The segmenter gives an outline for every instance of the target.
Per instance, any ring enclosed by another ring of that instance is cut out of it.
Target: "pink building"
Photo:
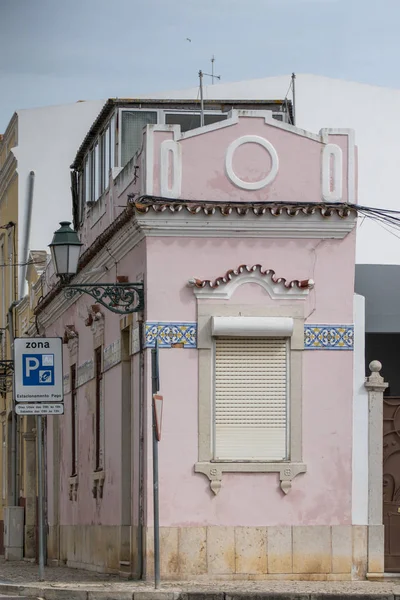
[[[234,110],[222,121],[182,133],[179,125],[147,124],[137,152],[118,170],[107,170],[117,152],[111,128],[116,108],[109,103],[85,140],[74,163],[79,193],[75,197],[75,219],[84,247],[75,283],[113,282],[122,277],[132,282],[144,281],[145,311],[122,317],[104,309],[86,294],[67,299],[58,287],[50,288],[36,311],[40,333],[64,337],[65,415],[47,418],[49,558],[76,566],[149,577],[153,568],[152,454],[150,349],[157,338],[160,350],[160,391],[164,397],[162,437],[159,447],[161,550],[162,578],[360,578],[383,571],[383,529],[380,511],[379,455],[375,462],[368,449],[368,391],[364,388],[363,347],[354,348],[354,328],[362,330],[362,308],[354,302],[356,214],[345,205],[357,202],[356,149],[352,130],[326,128],[318,136],[274,119],[269,111]],[[371,393],[379,396],[379,375],[375,372],[376,385]],[[378,480],[378,494],[367,490]]]

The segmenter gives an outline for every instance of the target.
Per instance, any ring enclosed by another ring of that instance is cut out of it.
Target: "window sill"
[[[293,479],[299,474],[307,472],[307,467],[304,463],[287,461],[283,462],[197,462],[194,467],[196,473],[202,473],[207,476],[210,481],[210,487],[214,494],[218,494],[222,485],[222,475],[224,472],[235,473],[279,473],[280,483],[281,490],[286,494],[290,491]]]
[[[104,470],[97,470],[99,471],[94,471],[92,474],[92,494],[94,498],[101,499],[103,496],[103,490],[104,486],[105,474]]]
[[[70,501],[75,501],[77,500],[78,482],[78,475],[74,475],[69,477],[69,497]]]

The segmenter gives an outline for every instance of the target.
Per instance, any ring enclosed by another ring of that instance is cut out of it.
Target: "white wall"
[[[364,385],[365,377],[365,298],[354,293],[354,373],[353,402],[353,447],[352,470],[352,524],[357,525],[368,525],[368,394]]]
[[[18,146],[14,151],[18,163],[19,205],[19,254],[20,258],[23,239],[23,227],[25,216],[28,178],[30,171],[35,171],[35,181],[29,250],[47,250],[53,234],[61,220],[72,220],[72,205],[70,167],[86,134],[103,106],[104,101],[92,101],[88,102],[78,102],[74,104],[23,110],[18,111]]]
[[[356,143],[359,149],[359,204],[400,210],[400,198],[398,180],[400,153],[400,90],[379,87],[310,75],[299,74],[296,79],[296,125],[315,133],[324,127],[344,127],[353,128],[356,133]],[[357,245],[357,262],[364,264],[400,264],[400,240],[377,224],[365,220],[359,230]],[[214,99],[284,99],[290,83],[290,74],[284,76],[227,84],[208,85],[205,89],[205,98]],[[198,98],[198,87],[188,90],[159,94],[158,97],[175,98]]]

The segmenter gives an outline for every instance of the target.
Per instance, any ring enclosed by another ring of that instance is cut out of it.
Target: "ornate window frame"
[[[223,472],[279,473],[281,490],[286,494],[290,491],[293,479],[300,473],[306,472],[307,468],[302,459],[302,366],[304,347],[304,310],[302,300],[293,303],[289,293],[285,302],[275,306],[270,304],[264,305],[234,304],[223,299],[231,298],[232,293],[228,288],[233,284],[229,283],[225,286],[225,293],[222,299],[220,287],[215,289],[215,303],[211,302],[214,291],[208,288],[206,302],[202,301],[205,295],[194,292],[197,297],[198,325],[198,338],[197,342],[199,367],[198,410],[199,433],[198,440],[198,460],[194,466],[195,472],[204,474],[209,478],[211,489],[215,495],[221,490]],[[240,319],[244,317],[262,317],[271,319],[271,325],[281,318],[293,319],[293,331],[289,338],[289,367],[290,371],[288,432],[289,436],[289,460],[276,462],[224,461],[214,461],[213,456],[213,386],[214,340],[212,328],[215,317],[228,317]],[[251,283],[258,283],[257,278],[252,276]],[[248,277],[244,276],[242,283],[248,283]],[[237,289],[237,279],[233,285]],[[265,290],[265,283],[261,283]]]

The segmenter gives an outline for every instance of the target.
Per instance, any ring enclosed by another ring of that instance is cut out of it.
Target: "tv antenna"
[[[214,74],[214,68],[215,56],[213,55],[211,59],[211,74],[203,73],[203,71],[199,69],[199,73],[200,97],[201,110],[200,115],[200,126],[204,126],[204,105],[203,84],[203,76],[207,76],[212,78],[212,84],[214,84],[214,78],[220,80],[222,76]]]

